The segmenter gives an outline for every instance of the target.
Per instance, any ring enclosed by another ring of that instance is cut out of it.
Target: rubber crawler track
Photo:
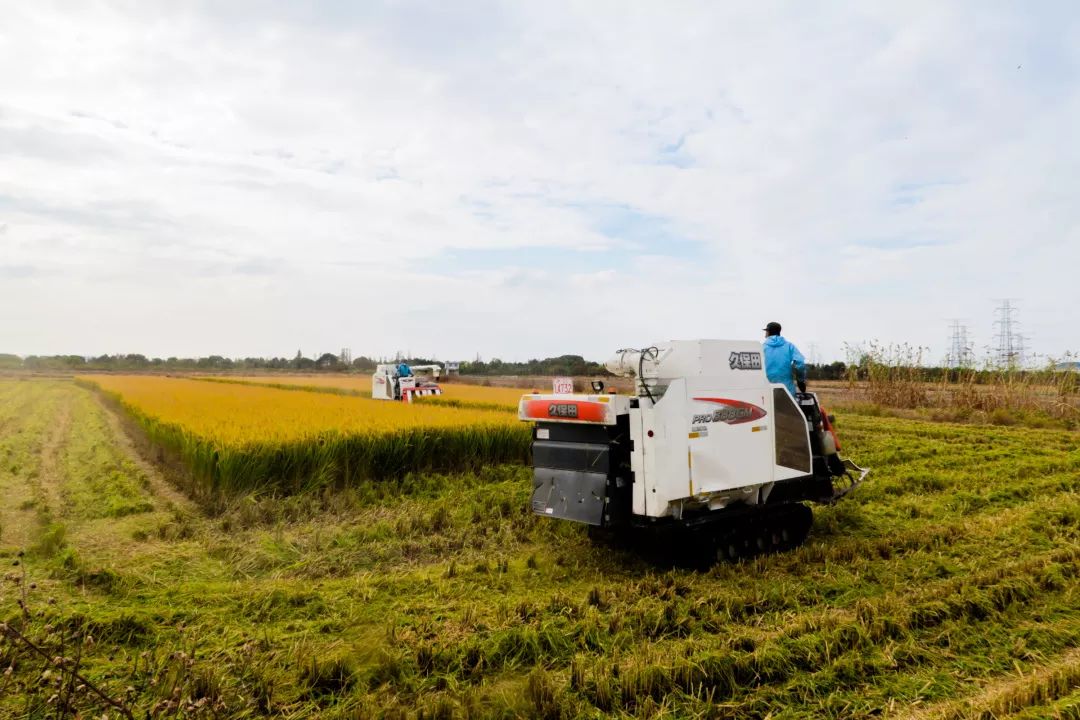
[[[731,512],[721,512],[666,525],[624,529],[615,531],[589,527],[589,537],[597,544],[632,549],[656,564],[696,567],[706,569],[719,562],[733,562],[765,554],[790,550],[802,544],[808,536],[813,520],[812,510],[804,504],[793,502],[762,506]]]

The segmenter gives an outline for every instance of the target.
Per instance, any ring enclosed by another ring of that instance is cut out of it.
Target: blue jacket
[[[805,359],[799,350],[791,343],[779,335],[767,337],[763,344],[766,374],[769,381],[775,383],[782,383],[787,387],[793,396],[796,392],[796,386],[792,378],[792,367],[794,367],[799,379],[804,382],[806,378]]]

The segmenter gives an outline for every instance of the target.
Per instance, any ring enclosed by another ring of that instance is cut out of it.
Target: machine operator
[[[770,382],[784,384],[794,397],[796,393],[796,385],[793,381],[793,370],[795,376],[799,392],[806,392],[806,367],[804,357],[796,346],[781,336],[781,325],[776,322],[769,322],[764,329],[766,336],[763,346],[766,374]]]

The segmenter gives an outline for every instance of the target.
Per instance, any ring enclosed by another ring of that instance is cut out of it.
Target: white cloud
[[[977,340],[989,342],[994,297],[1021,297],[1035,346],[1049,354],[1080,348],[1080,333],[1067,321],[1080,298],[1070,275],[1080,257],[1080,212],[1072,190],[1080,160],[1079,22],[1067,3],[1030,10],[935,4],[871,7],[576,4],[321,4],[98,4],[73,7],[23,3],[7,9],[1,33],[0,125],[0,349],[19,352],[141,351],[150,354],[291,354],[297,345],[312,353],[351,345],[356,353],[417,352],[514,358],[578,351],[601,359],[613,348],[670,337],[757,336],[764,321],[780,318],[796,341],[838,358],[842,342],[876,337],[943,348],[947,317],[966,317]],[[451,260],[462,252],[502,251],[470,270]],[[623,227],[604,209],[621,208]]]

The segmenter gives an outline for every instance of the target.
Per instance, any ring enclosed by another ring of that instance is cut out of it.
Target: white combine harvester
[[[812,512],[802,501],[833,503],[861,482],[869,472],[838,456],[838,443],[830,418],[822,410],[814,393],[799,393],[793,397],[784,385],[769,382],[764,371],[761,345],[750,341],[702,340],[665,342],[642,350],[621,350],[606,365],[614,375],[635,378],[635,395],[603,393],[603,383],[594,383],[593,394],[529,394],[520,399],[519,419],[535,423],[532,448],[534,469],[533,511],[540,515],[580,522],[611,531],[672,530],[698,562],[708,563],[794,547],[804,541],[812,524]]]
[[[372,399],[378,399],[411,402],[415,396],[442,395],[442,388],[438,383],[443,367],[437,364],[419,365],[409,365],[403,364],[378,364],[372,378]],[[430,372],[430,375],[417,375]]]

